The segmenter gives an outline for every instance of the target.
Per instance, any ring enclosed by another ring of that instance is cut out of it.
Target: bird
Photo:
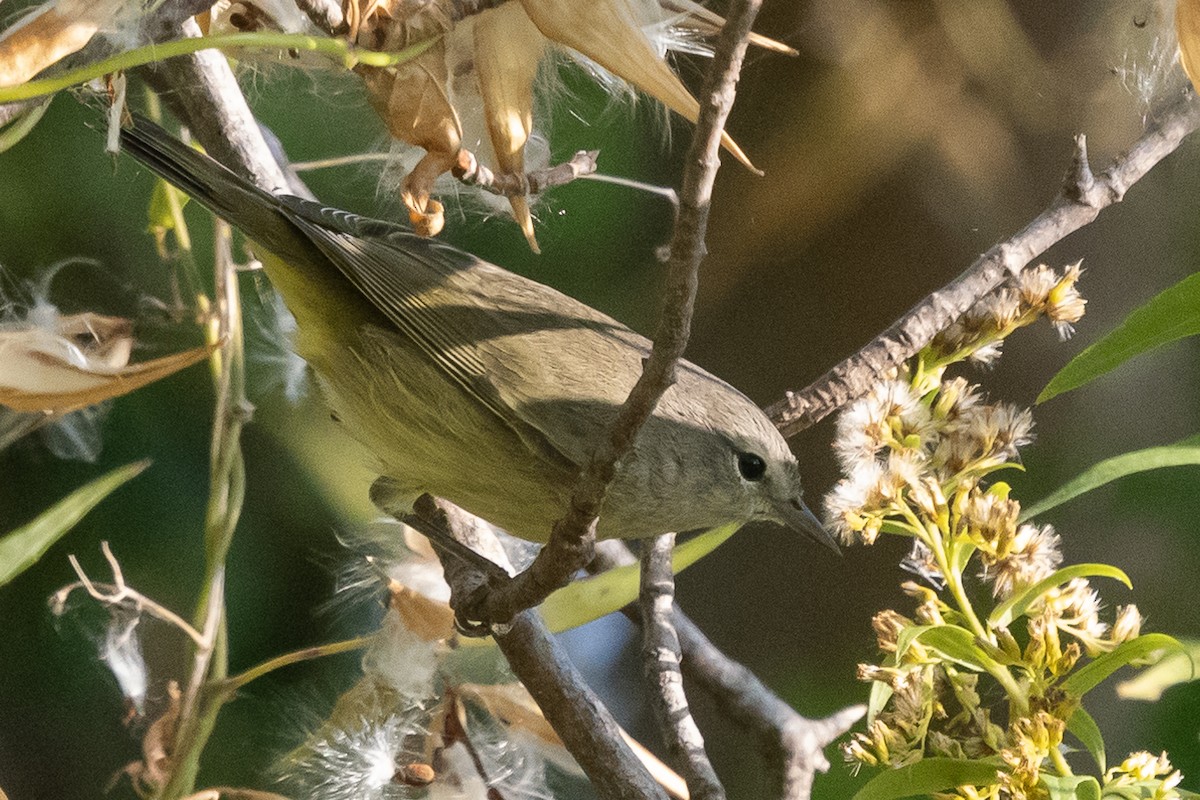
[[[442,497],[520,538],[543,543],[567,509],[572,488],[641,372],[652,343],[618,321],[554,289],[391,222],[369,218],[284,193],[268,193],[139,115],[121,134],[122,151],[241,231],[297,322],[293,347],[312,369],[332,414],[371,454],[374,469],[397,491],[415,498],[425,492]],[[761,520],[783,524],[836,551],[836,542],[804,502],[798,462],[785,440],[758,406],[732,386],[686,360],[679,361],[674,384],[663,395],[611,482],[596,528],[597,538],[636,539]]]

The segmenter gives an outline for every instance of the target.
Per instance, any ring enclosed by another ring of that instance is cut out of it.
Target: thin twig
[[[823,750],[844,733],[865,714],[867,708],[859,705],[848,707],[824,719],[810,720],[799,714],[761,682],[748,668],[724,655],[693,622],[677,610],[673,618],[681,643],[684,676],[711,696],[726,717],[755,736],[771,768],[774,795],[784,800],[808,800],[815,775],[828,770],[830,765]]]
[[[955,280],[926,297],[871,342],[799,392],[791,392],[765,410],[785,436],[795,435],[844,405],[865,394],[878,377],[914,355],[972,305],[1064,238],[1095,220],[1102,210],[1122,200],[1127,190],[1180,145],[1183,139],[1200,127],[1200,103],[1190,91],[1170,108],[1122,155],[1097,178],[1089,168],[1085,137],[1077,136],[1075,152],[1060,193],[1050,206],[1017,234],[991,248]]]
[[[245,357],[240,299],[237,282],[237,265],[232,254],[231,231],[226,221],[214,220],[214,281],[217,328],[208,335],[221,343],[212,360],[216,393],[210,459],[210,476],[204,535],[206,572],[195,616],[211,648],[197,648],[191,675],[184,694],[172,755],[172,774],[163,795],[169,798],[192,792],[199,767],[199,757],[216,724],[216,717],[226,697],[219,692],[202,697],[201,692],[209,683],[219,683],[227,677],[227,644],[224,595],[226,560],[243,505],[245,490],[245,468],[240,439],[242,429],[249,420],[253,410],[245,395]]]
[[[109,606],[131,603],[139,614],[143,611],[177,628],[189,637],[199,647],[207,646],[203,635],[185,620],[174,612],[142,594],[125,583],[119,564],[112,553],[107,541],[101,541],[101,549],[113,572],[113,584],[92,581],[85,573],[74,554],[69,554],[67,558],[80,580],[61,588],[51,599],[51,605],[56,611],[64,606],[66,599],[75,589],[82,588],[93,598],[104,605]]]
[[[625,742],[615,720],[591,690],[536,614],[525,610],[496,634],[496,641],[518,679],[525,685],[567,748],[591,780],[598,794],[607,800],[666,800],[666,795]],[[413,514],[405,514],[403,506],[384,508],[427,536],[434,545],[452,538],[475,552],[492,552],[499,546],[493,533],[470,515],[447,502],[423,494],[413,505]],[[451,605],[469,597],[489,578],[471,562],[458,556],[443,559],[445,576],[452,589]],[[492,576],[492,586],[502,586],[501,579]]]
[[[595,542],[595,527],[609,487],[620,461],[631,451],[639,431],[674,380],[675,368],[688,343],[700,264],[705,253],[705,235],[724,124],[731,109],[749,31],[762,0],[742,0],[731,7],[726,25],[716,44],[703,91],[701,108],[681,180],[680,209],[675,225],[664,290],[663,308],[651,351],[644,363],[643,371],[601,443],[575,484],[566,515],[555,523],[546,546],[541,549],[532,564],[502,589],[479,593],[474,603],[469,604],[471,618],[489,622],[504,622],[520,611],[537,605],[591,561]]]
[[[683,684],[680,643],[672,617],[675,608],[672,557],[675,534],[667,533],[647,542],[642,551],[639,601],[643,623],[643,670],[650,687],[651,699],[668,751],[687,784],[692,800],[724,800],[725,793],[705,750],[703,737],[690,711]]]
[[[721,652],[677,605],[672,618],[680,641],[681,665],[685,679],[710,695],[727,718],[754,736],[770,766],[775,796],[785,800],[809,800],[815,774],[828,770],[829,764],[823,753],[825,747],[847,731],[865,712],[864,706],[851,706],[821,720],[811,720],[803,717],[764,684],[747,668]],[[600,572],[637,563],[637,559],[623,542],[609,540],[598,544],[596,558],[588,570]],[[631,604],[621,611],[636,624],[643,622],[639,609]]]
[[[212,687],[224,693],[230,694],[257,679],[277,669],[310,660],[340,653],[349,652],[367,647],[375,640],[375,636],[363,636],[347,640],[314,646],[277,656],[234,676],[228,678]]]
[[[524,173],[497,173],[481,163],[471,151],[464,148],[459,151],[458,159],[450,174],[465,185],[477,187],[490,193],[508,197],[521,197],[539,194],[549,189],[567,184],[582,176],[596,172],[598,151],[577,151],[569,161],[549,167]]]

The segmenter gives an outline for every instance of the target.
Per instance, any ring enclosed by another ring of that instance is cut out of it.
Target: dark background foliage
[[[1139,135],[1148,109],[1131,68],[1150,63],[1161,20],[1154,2],[815,0],[767,3],[758,28],[801,49],[799,59],[754,53],[743,76],[730,130],[768,176],[759,179],[728,162],[719,179],[690,357],[765,404],[814,378],[1045,207],[1055,194],[1076,133],[1085,132],[1097,167]],[[78,624],[55,626],[44,600],[72,578],[67,553],[100,572],[99,540],[110,540],[132,584],[174,609],[191,609],[201,576],[211,389],[200,367],[117,401],[102,424],[105,450],[97,465],[57,461],[34,436],[0,454],[0,530],[10,530],[101,471],[146,456],[155,466],[98,508],[35,567],[0,592],[0,783],[13,799],[99,797],[111,774],[137,755],[135,739],[121,726],[121,699]],[[870,618],[881,607],[909,608],[898,588],[903,543],[889,541],[836,558],[773,527],[751,527],[680,578],[679,601],[718,643],[809,716],[865,699],[854,664],[874,658]],[[97,111],[60,96],[35,133],[0,159],[0,257],[8,293],[55,261],[76,256],[98,259],[103,268],[69,267],[55,283],[61,305],[155,318],[147,298],[169,299],[168,275],[144,229],[150,180],[127,160],[104,157]],[[344,555],[334,536],[366,498],[350,467],[344,485],[332,489],[312,478],[311,461],[335,457],[311,436],[319,412],[293,408],[275,391],[256,391],[259,414],[244,436],[250,492],[229,564],[231,668],[369,626],[364,613],[324,611]],[[1047,256],[1054,267],[1083,257],[1089,311],[1073,340],[1060,344],[1047,326],[1017,334],[995,371],[973,374],[993,396],[1028,405],[1059,366],[1145,300],[1196,269],[1200,155],[1189,141],[1114,208]],[[670,208],[658,198],[579,181],[556,191],[538,208],[543,256],[529,254],[515,226],[471,212],[450,215],[446,238],[491,260],[560,288],[644,331],[653,326],[660,269],[653,252],[670,235]],[[1129,478],[1046,515],[1061,531],[1068,562],[1108,561],[1129,572],[1149,629],[1200,637],[1193,583],[1200,568],[1200,495],[1194,468]],[[1025,452],[1027,472],[1012,478],[1017,497],[1032,502],[1101,457],[1189,437],[1199,428],[1197,345],[1189,341],[1137,360],[1109,377],[1036,410],[1039,440]],[[256,683],[224,710],[201,777],[205,784],[262,784],[262,775],[351,677],[355,661],[349,658],[285,670]],[[251,102],[297,160],[351,152],[383,141],[382,129],[351,82],[274,66],[244,69]],[[556,154],[599,147],[603,172],[672,184],[689,130],[645,105],[614,108],[576,73],[553,115]],[[1090,707],[1108,737],[1110,761],[1133,749],[1169,749],[1191,789],[1200,786],[1200,683],[1173,689],[1155,706],[1114,700],[1111,687],[1098,690]],[[631,625],[609,619],[566,636],[585,669],[628,727],[651,740]],[[701,724],[732,798],[761,797],[763,765],[751,745],[697,696]],[[310,182],[322,199],[357,211],[396,215],[398,206],[368,168],[313,173]],[[814,499],[835,481],[826,423],[793,440]],[[154,674],[177,672],[173,634],[152,627],[145,633]],[[839,762],[817,784],[817,797],[847,797],[855,779]],[[1122,586],[1103,586],[1110,606],[1131,600]],[[184,330],[169,341],[195,343],[197,334]],[[700,65],[684,60],[682,70],[694,80]]]

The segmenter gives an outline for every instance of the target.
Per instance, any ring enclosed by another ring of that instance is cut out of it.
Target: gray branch
[[[625,742],[611,714],[590,689],[535,612],[526,610],[515,616],[510,624],[496,627],[495,638],[517,678],[525,685],[567,748],[586,773],[602,798],[617,800],[666,800],[666,795]],[[491,531],[472,516],[448,502],[423,494],[413,505],[413,514],[403,514],[404,508],[384,508],[428,537],[442,557],[446,578],[452,589],[451,605],[460,604],[482,585],[503,586],[494,570],[481,571],[474,561],[460,557],[458,548],[445,548],[449,540],[477,553],[493,551],[500,546]]]
[[[785,436],[791,436],[816,423],[840,407],[866,394],[879,376],[916,354],[938,334],[982,298],[1057,243],[1094,220],[1103,209],[1122,200],[1127,190],[1180,145],[1183,139],[1200,127],[1200,104],[1191,91],[1163,113],[1124,155],[1119,156],[1099,177],[1093,175],[1088,162],[1085,137],[1077,136],[1075,153],[1060,193],[1050,206],[1017,234],[991,248],[955,280],[925,298],[871,342],[802,390],[788,394],[765,410]]]
[[[785,800],[809,800],[815,775],[830,768],[823,750],[865,714],[865,706],[851,706],[821,720],[811,720],[802,716],[767,687],[747,668],[721,652],[677,605],[672,617],[678,635],[684,679],[710,695],[726,718],[754,736],[770,767],[775,796]],[[638,562],[625,543],[609,540],[598,544],[595,561],[588,567],[596,573]],[[641,614],[631,605],[622,610],[632,622],[641,623]]]
[[[680,643],[674,622],[674,578],[671,560],[676,535],[668,533],[646,542],[641,559],[640,607],[643,624],[643,670],[650,688],[652,704],[672,760],[686,781],[692,800],[724,800],[725,793],[705,750],[703,737],[690,711],[683,684]]]

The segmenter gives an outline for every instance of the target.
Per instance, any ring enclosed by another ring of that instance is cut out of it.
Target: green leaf
[[[1048,577],[1019,592],[996,606],[988,619],[988,625],[992,628],[1008,626],[1013,620],[1024,615],[1030,606],[1047,591],[1078,577],[1108,577],[1118,580],[1131,589],[1131,582],[1127,575],[1117,567],[1105,564],[1078,564],[1058,570]]]
[[[884,708],[894,692],[890,685],[882,681],[873,681],[869,692],[868,709],[866,720],[868,725],[874,721],[876,717]]]
[[[901,768],[886,770],[875,776],[854,795],[853,800],[894,800],[922,795],[952,789],[959,786],[990,786],[997,782],[998,770],[997,766],[978,761],[972,761],[944,758],[929,758]]]
[[[50,101],[46,100],[20,113],[6,125],[0,127],[0,153],[4,153],[13,147],[28,135],[36,126],[49,107]]]
[[[0,586],[4,585],[33,564],[59,539],[73,527],[83,516],[108,495],[148,467],[150,461],[139,461],[114,470],[78,489],[25,525],[0,539]]]
[[[1023,509],[1020,519],[1024,521],[1099,487],[1130,474],[1169,467],[1193,465],[1200,465],[1200,437],[1190,437],[1175,444],[1144,449],[1127,453],[1104,460],[1089,468],[1038,502]]]
[[[173,231],[176,227],[176,220],[175,211],[186,206],[190,199],[188,195],[177,189],[161,178],[155,181],[148,207],[148,227],[151,232],[164,231]]]
[[[1084,708],[1078,707],[1068,721],[1067,728],[1086,748],[1093,758],[1101,773],[1106,772],[1106,754],[1102,734],[1093,717]]]
[[[1107,335],[1084,350],[1055,375],[1036,401],[1042,403],[1060,394],[1075,389],[1104,374],[1131,358],[1151,349],[1200,332],[1200,273],[1196,273],[1161,293],[1128,315],[1125,320]]]
[[[1159,650],[1184,651],[1183,645],[1173,637],[1160,633],[1148,633],[1119,645],[1109,653],[1103,654],[1075,672],[1059,685],[1062,690],[1076,697],[1081,697],[1108,677],[1118,669],[1136,660],[1144,658]]]
[[[556,633],[585,624],[622,608],[635,600],[638,596],[640,577],[640,565],[634,563],[575,581],[554,593],[540,606],[539,610],[548,628]],[[673,568],[677,574],[710,553],[727,540],[741,527],[736,524],[730,524],[704,532],[677,546],[673,553]],[[490,637],[477,639],[465,638],[459,642],[464,647],[492,646],[495,640]]]
[[[1180,640],[1185,649],[1183,653],[1169,652],[1157,663],[1139,672],[1136,676],[1117,685],[1116,689],[1118,696],[1124,699],[1134,699],[1148,701],[1158,701],[1165,690],[1178,684],[1190,682],[1197,679],[1196,663],[1200,661],[1200,640]]]
[[[1039,777],[1039,784],[1043,785],[1049,792],[1050,800],[1101,800],[1101,788],[1097,780],[1091,776],[1059,776],[1043,773]]]
[[[937,625],[935,626],[913,626],[902,631],[897,641],[897,658],[899,659],[912,644],[917,642],[936,651],[945,658],[975,671],[992,671],[1003,668],[976,644],[974,633],[954,625]]]
[[[606,571],[598,575],[577,580],[551,595],[541,607],[542,616],[551,631],[558,632],[579,626],[622,608],[638,598],[641,567],[636,563]],[[701,533],[674,548],[672,562],[675,573],[684,570],[725,542],[739,529],[740,525],[732,524]]]

